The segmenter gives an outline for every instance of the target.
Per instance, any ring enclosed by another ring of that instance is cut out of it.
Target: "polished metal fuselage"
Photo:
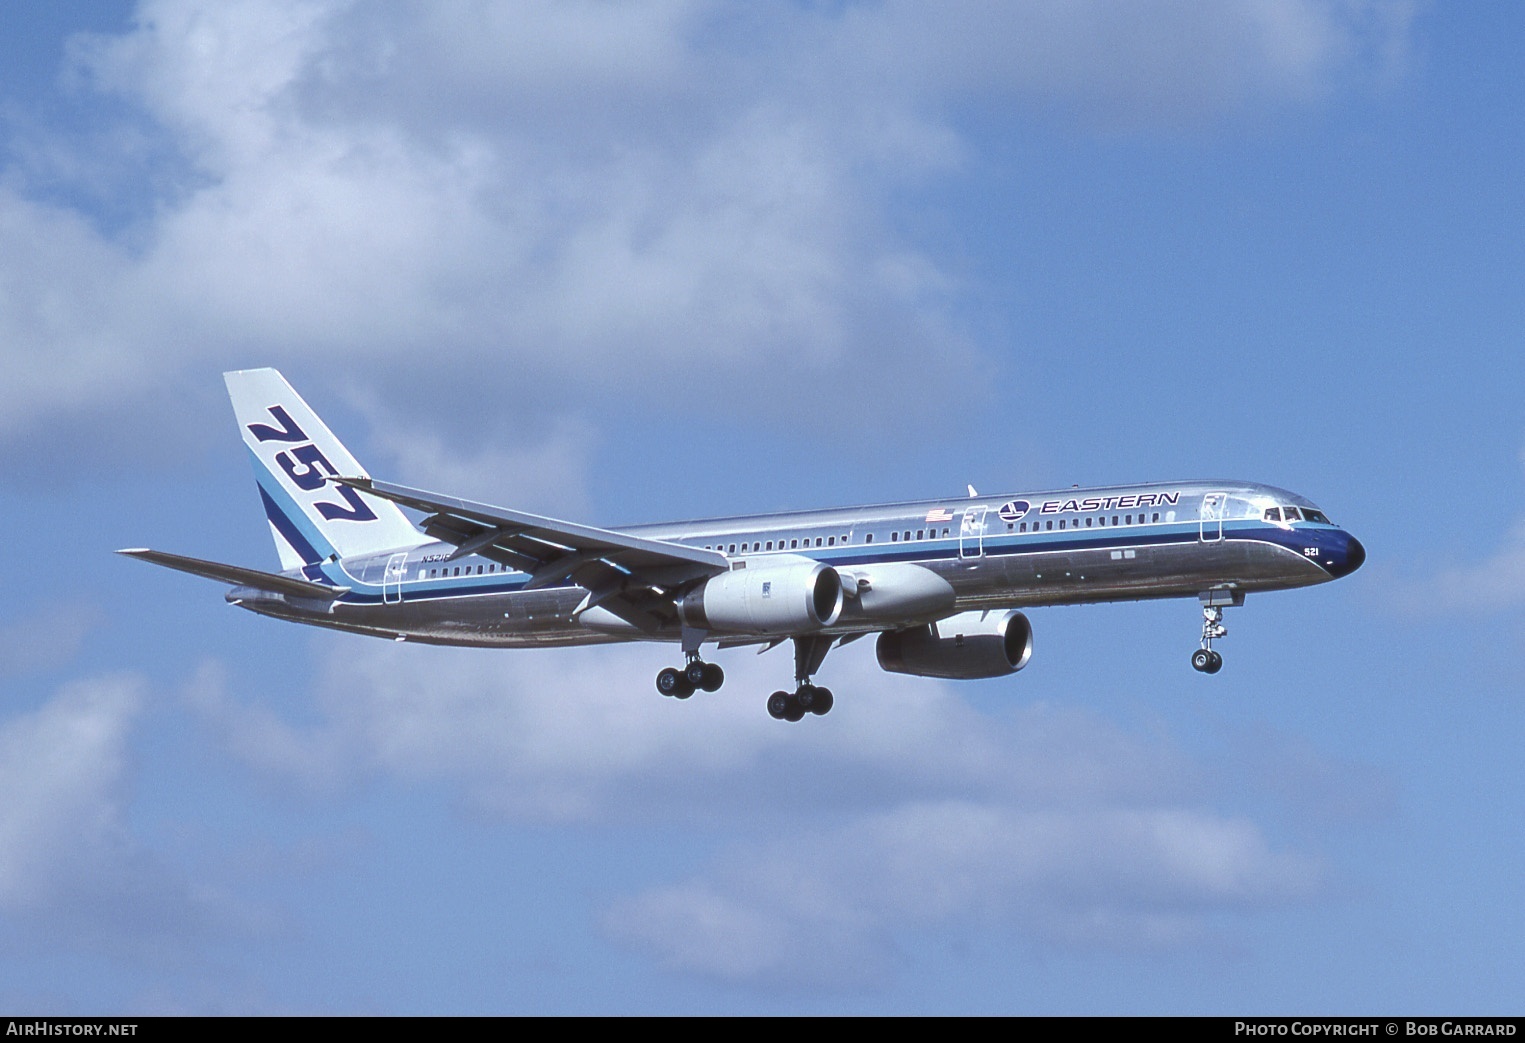
[[[736,568],[762,568],[807,556],[847,574],[872,578],[876,566],[906,561],[942,576],[955,591],[954,611],[1194,596],[1213,589],[1241,594],[1306,586],[1339,577],[1358,567],[1365,553],[1354,538],[1332,523],[1266,521],[1267,507],[1314,507],[1301,496],[1270,486],[1232,481],[1196,481],[1045,491],[622,527],[618,531],[723,552]],[[529,577],[473,555],[451,559],[452,545],[430,542],[392,552],[307,566],[302,577],[351,588],[333,603],[296,599],[245,588],[231,590],[228,599],[260,614],[398,639],[442,644],[503,647],[575,645],[628,640],[676,641],[679,628],[647,632],[630,627],[586,627],[576,616],[588,592],[572,584],[525,590]],[[886,629],[886,621],[847,614],[822,633],[843,635]],[[763,635],[716,633],[709,638],[731,644],[765,640]]]

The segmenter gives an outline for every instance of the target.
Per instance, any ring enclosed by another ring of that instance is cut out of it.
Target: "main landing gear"
[[[824,715],[834,707],[834,697],[830,689],[812,684],[810,678],[821,665],[834,639],[822,636],[794,638],[797,687],[794,692],[776,691],[767,700],[767,709],[772,718],[797,722],[807,714]],[[699,646],[704,633],[684,629],[684,650],[687,661],[685,668],[664,668],[656,676],[656,687],[662,695],[687,700],[697,689],[711,692],[721,688],[725,675],[717,664],[703,662],[699,657]]]
[[[1222,623],[1224,607],[1243,605],[1244,597],[1243,592],[1221,589],[1215,589],[1199,594],[1199,600],[1202,604],[1204,617],[1200,647],[1190,656],[1193,669],[1206,674],[1216,674],[1223,667],[1223,657],[1211,647],[1213,640],[1226,636],[1227,631]]]
[[[798,722],[808,713],[823,715],[829,712],[834,704],[834,697],[829,689],[811,684],[810,678],[820,667],[834,640],[828,636],[794,637],[797,687],[793,693],[775,691],[766,702],[769,715],[776,719]]]
[[[830,689],[802,682],[795,692],[775,691],[767,700],[767,709],[772,718],[794,722],[801,720],[807,712],[822,715],[830,711],[834,703],[834,697]]]
[[[697,690],[712,692],[718,690],[724,682],[724,671],[716,664],[702,662],[698,651],[705,636],[704,631],[684,626],[682,633],[682,646],[686,661],[684,669],[666,668],[659,672],[656,678],[656,689],[664,696],[686,699]]]
[[[712,692],[718,690],[724,682],[724,672],[718,664],[702,662],[696,654],[692,654],[684,669],[666,668],[659,672],[656,678],[656,688],[663,695],[685,700],[697,690]]]

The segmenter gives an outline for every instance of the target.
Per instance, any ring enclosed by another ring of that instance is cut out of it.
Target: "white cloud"
[[[883,972],[898,935],[956,925],[1011,930],[1063,945],[1122,950],[1171,946],[1202,939],[1213,914],[1225,910],[1239,912],[1312,893],[1320,876],[1316,862],[1304,856],[1274,852],[1254,824],[1197,810],[1170,807],[1037,809],[985,801],[910,802],[836,829],[733,849],[705,875],[675,885],[654,887],[616,904],[606,916],[610,932],[655,954],[670,966],[737,981],[772,982],[808,967],[816,985],[863,980]]]
[[[34,713],[8,719],[0,729],[0,791],[7,795],[0,805],[0,908],[11,910],[56,898],[66,880],[106,873],[125,842],[122,815],[127,736],[141,703],[137,682],[123,677],[71,684]]]
[[[800,772],[796,803],[878,808],[899,799],[1016,793],[1053,803],[1172,798],[1188,786],[1195,771],[1167,747],[1145,745],[1087,715],[1045,706],[1026,706],[999,722],[988,721],[945,684],[881,672],[866,641],[830,655],[817,679],[841,693],[831,716],[790,727],[766,717],[765,695],[792,682],[793,662],[787,647],[758,656],[745,649],[712,654],[728,671],[724,689],[682,701],[661,698],[652,682],[657,669],[679,658],[671,646],[633,645],[561,650],[472,650],[346,639],[327,654],[314,698],[323,718],[313,730],[245,722],[245,713],[222,694],[217,673],[199,675],[194,705],[226,736],[234,753],[262,770],[303,779],[318,743],[347,779],[379,770],[405,777],[452,779],[477,800],[515,818],[606,821],[682,807],[726,815],[739,804],[771,806],[776,772]]]
[[[593,502],[587,482],[590,454],[594,451],[594,429],[569,419],[556,420],[550,428],[523,437],[534,439],[533,444],[500,445],[496,440],[465,449],[462,435],[449,443],[441,433],[413,428],[373,407],[371,443],[392,458],[385,471],[382,463],[367,463],[373,476],[466,498],[559,517],[587,519]]]
[[[949,100],[1106,96],[1098,105],[1233,107],[1244,95],[1303,98],[1401,33],[1358,6],[1309,4],[977,5],[870,4],[787,10],[769,15],[696,2],[452,4],[415,8],[315,0],[236,5],[150,0],[130,33],[75,43],[77,81],[126,102],[174,169],[128,178],[138,220],[108,235],[83,212],[29,198],[23,160],[0,202],[0,437],[14,439],[34,424],[142,396],[186,370],[269,361],[345,373],[436,411],[470,384],[530,392],[543,408],[613,401],[641,413],[707,409],[759,420],[787,409],[845,437],[861,437],[862,411],[842,407],[844,385],[891,417],[898,398],[936,399],[935,377],[976,351],[958,315],[959,286],[941,263],[893,231],[892,200],[927,174],[960,162],[968,147],[940,113]],[[134,150],[94,149],[95,167],[143,162]],[[82,183],[118,183],[81,170]],[[22,146],[57,153],[56,140]]]
[[[1248,104],[1306,102],[1325,94],[1350,73],[1376,75],[1400,61],[1414,5],[1377,5],[1306,0],[1236,0],[1208,5],[1179,0],[1119,4],[1100,1],[1003,3],[972,0],[933,7],[895,0],[889,3],[850,7],[843,18],[839,54],[867,54],[862,70],[893,67],[912,82],[922,81],[932,90],[988,94],[1080,107],[1095,119],[1111,125],[1167,126],[1219,116]]]
[[[89,633],[101,620],[100,610],[93,604],[78,602],[56,602],[25,607],[21,617],[0,624],[0,680],[17,675],[60,668],[72,661]]]
[[[1515,522],[1495,552],[1484,560],[1473,564],[1457,565],[1441,569],[1430,576],[1415,580],[1387,579],[1395,594],[1393,604],[1415,613],[1492,612],[1525,604],[1525,519]]]
[[[132,739],[146,702],[141,681],[129,676],[106,676],[70,682],[36,710],[0,720],[0,880],[0,955],[31,958],[60,951],[114,951],[140,964],[183,955],[187,947],[223,932],[247,936],[260,920],[256,911],[230,904],[209,885],[189,882],[139,839],[132,827]]]
[[[678,969],[743,982],[762,982],[792,966],[832,966],[817,985],[841,984],[885,973],[908,932],[989,929],[1051,945],[1130,950],[1175,946],[1217,936],[1224,916],[1243,916],[1316,894],[1322,881],[1317,857],[1273,846],[1260,822],[1214,808],[1205,768],[1187,760],[1158,735],[1132,736],[1082,710],[1022,703],[996,715],[979,713],[944,683],[882,674],[860,645],[831,655],[819,678],[838,692],[832,714],[791,725],[766,717],[763,696],[793,671],[787,654],[720,653],[729,676],[725,688],[681,702],[656,695],[651,674],[673,656],[648,647],[494,652],[373,644],[358,656],[354,647],[334,648],[315,695],[321,722],[306,730],[269,722],[262,711],[208,705],[229,752],[258,771],[322,789],[379,775],[444,784],[478,814],[520,822],[669,825],[714,836],[720,854],[683,880],[648,885],[609,903],[602,921],[610,935]],[[1021,699],[1025,679],[1005,681]],[[1298,770],[1320,767],[1310,752]]]

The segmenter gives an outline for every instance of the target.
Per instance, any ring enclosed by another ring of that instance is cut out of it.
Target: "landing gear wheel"
[[[703,664],[703,676],[698,686],[707,692],[714,692],[722,686],[724,681],[724,672],[720,666],[712,663]]]
[[[834,698],[832,693],[829,689],[822,687],[816,687],[814,699],[809,711],[817,715],[824,715],[830,711],[834,704]]]
[[[798,722],[804,717],[807,711],[801,704],[800,700],[794,696],[787,696],[787,705],[782,719],[792,722]]]
[[[1213,663],[1216,654],[1205,648],[1195,650],[1191,657],[1192,667],[1199,672],[1208,673],[1214,672]],[[1218,659],[1221,667],[1221,655]]]
[[[1210,661],[1204,672],[1210,674],[1216,674],[1223,667],[1223,657],[1217,651],[1209,651]]]
[[[775,691],[769,698],[767,702],[768,713],[775,719],[782,720],[786,717],[790,701],[788,693],[781,691]]]
[[[687,663],[683,671],[685,679],[692,688],[698,688],[702,686],[705,679],[706,664],[696,659]]]
[[[656,688],[662,695],[685,699],[692,695],[694,689],[684,674],[675,668],[666,668],[658,673],[656,680]]]
[[[803,712],[811,709],[815,702],[817,690],[813,685],[803,684],[796,690],[793,699]]]

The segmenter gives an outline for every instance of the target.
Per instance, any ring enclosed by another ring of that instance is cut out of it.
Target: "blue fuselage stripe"
[[[832,566],[848,567],[878,563],[905,562],[929,563],[984,559],[1142,547],[1210,545],[1220,540],[1202,540],[1197,521],[1166,526],[1104,527],[1082,530],[987,534],[983,538],[984,554],[963,555],[957,537],[908,543],[867,544],[834,548],[811,548],[772,553],[788,556],[807,556]],[[523,573],[501,573],[402,581],[403,598],[409,602],[520,592],[530,578]],[[1250,541],[1277,545],[1302,556],[1303,548],[1321,543],[1321,538],[1342,533],[1339,528],[1305,525],[1294,529],[1258,522],[1223,522],[1222,542]],[[329,579],[354,588],[340,600],[353,604],[382,603],[382,588],[374,583],[359,584],[354,577],[346,575]],[[543,589],[568,588],[576,585],[569,580]],[[965,546],[973,548],[976,542],[969,540]],[[415,573],[418,562],[409,562]]]

